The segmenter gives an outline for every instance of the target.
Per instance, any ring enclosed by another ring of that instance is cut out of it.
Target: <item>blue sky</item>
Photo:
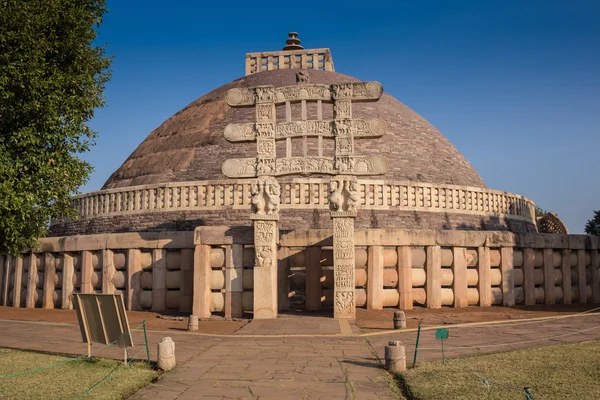
[[[381,2],[295,1],[225,2],[135,0],[123,1],[108,0],[109,11],[100,30],[100,42],[108,43],[108,53],[114,55],[113,76],[105,91],[107,106],[97,111],[91,125],[100,133],[95,148],[83,157],[96,167],[83,192],[98,190],[153,128],[203,94],[244,74],[244,53],[281,49],[289,31],[298,31],[304,47],[330,47],[337,71],[365,80],[380,80],[385,90],[433,123],[472,163],[489,187],[525,195],[544,208],[558,213],[573,234],[581,232],[593,209],[600,209],[600,175],[599,170],[600,128],[600,1],[397,1]]]

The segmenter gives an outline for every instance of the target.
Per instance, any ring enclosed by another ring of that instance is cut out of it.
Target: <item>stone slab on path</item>
[[[344,320],[336,320],[331,317],[295,316],[290,316],[282,315],[276,319],[254,320],[237,331],[234,335],[274,335],[272,336],[301,335],[313,336],[320,335],[341,335],[345,336],[358,334],[359,330],[354,321]]]

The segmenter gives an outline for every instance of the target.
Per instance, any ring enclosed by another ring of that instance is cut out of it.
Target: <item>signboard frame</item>
[[[83,342],[88,343],[88,357],[92,356],[92,344],[96,343],[108,345],[117,341],[118,346],[124,349],[125,355],[128,347],[134,346],[130,331],[129,323],[125,309],[123,298],[121,294],[85,294],[77,293],[73,295],[73,306],[77,313],[78,320]]]

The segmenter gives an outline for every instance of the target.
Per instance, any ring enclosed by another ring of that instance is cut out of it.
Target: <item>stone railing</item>
[[[246,76],[259,72],[283,69],[295,69],[314,70],[335,71],[330,50],[326,48],[318,49],[296,50],[246,53]]]
[[[72,206],[78,210],[81,219],[137,213],[201,210],[250,209],[250,180],[218,180],[137,186],[104,190],[76,196]],[[535,222],[535,206],[532,201],[522,196],[500,191],[464,186],[359,179],[359,210],[386,210],[440,212],[499,216]],[[282,182],[281,209],[328,209],[328,179],[299,179]]]
[[[131,233],[72,236],[40,239],[38,247],[19,256],[0,255],[0,306],[72,309],[71,293],[97,293],[122,294],[128,310],[177,311],[207,317],[213,312],[234,318],[253,310],[254,287],[263,287],[254,272],[254,236],[251,227],[203,226],[192,232]],[[356,306],[377,309],[387,307],[410,309],[415,305],[429,308],[501,305],[505,306],[547,304],[600,303],[600,239],[594,236],[480,231],[374,229],[358,229],[355,233],[355,280]],[[287,310],[293,304],[312,310],[333,307],[333,230],[313,229],[280,232],[278,253],[278,282],[276,286],[279,310]]]
[[[122,294],[128,310],[139,310],[192,312],[194,245],[192,232],[169,232],[165,233],[132,233],[61,237],[40,239],[38,247],[17,257],[0,254],[0,304],[4,306],[48,309],[59,308],[72,309],[71,293],[95,293]],[[215,249],[214,266],[224,259],[224,249]]]
[[[355,234],[355,306],[377,311],[385,307],[411,309],[415,306],[431,308],[477,306],[481,307],[526,305],[579,304],[600,303],[600,240],[596,236],[478,231],[373,229],[356,229]],[[332,308],[334,283],[332,230],[312,229],[282,232],[279,239],[277,296],[280,310],[287,310],[292,305],[309,310]],[[195,233],[195,244],[212,252],[223,247],[233,246],[233,260],[237,260],[239,272],[230,276],[243,276],[243,283],[239,284],[237,300],[213,301],[214,312],[230,309],[252,310],[252,290],[255,285],[260,286],[248,265],[253,239],[251,227],[198,227]],[[207,285],[202,290],[214,299],[223,294]],[[216,274],[208,259],[204,264],[205,275]]]

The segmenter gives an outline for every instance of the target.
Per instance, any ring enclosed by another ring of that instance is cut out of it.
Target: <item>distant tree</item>
[[[92,169],[91,165],[79,159],[78,154],[88,151],[97,134],[87,125],[96,108],[104,105],[103,90],[109,78],[111,58],[105,55],[105,46],[97,47],[95,43],[98,28],[106,11],[105,0],[1,0],[0,5],[0,253],[16,254],[36,243],[37,239],[47,233],[49,221],[62,215],[74,217],[74,211],[69,206],[71,198],[86,181]]]
[[[541,217],[547,213],[548,213],[548,211],[541,208],[542,207],[537,206],[536,205],[535,210],[536,217]]]
[[[585,229],[585,233],[589,235],[591,235],[600,236],[600,210],[596,210],[595,212],[594,210],[594,217],[586,222]]]

